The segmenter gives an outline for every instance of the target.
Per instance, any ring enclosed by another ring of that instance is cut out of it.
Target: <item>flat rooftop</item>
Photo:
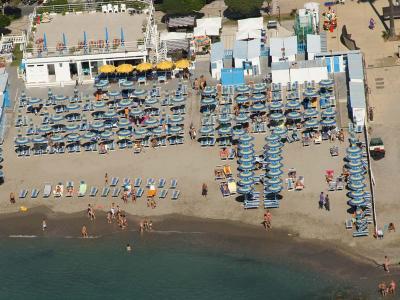
[[[65,34],[67,47],[72,47],[77,45],[84,40],[84,32],[85,30],[88,45],[91,41],[106,40],[105,27],[108,31],[108,36],[110,44],[116,39],[121,39],[121,27],[123,30],[125,42],[133,42],[144,38],[144,32],[147,22],[148,14],[138,14],[130,15],[127,13],[105,13],[96,12],[94,13],[86,13],[76,14],[72,13],[64,15],[59,14],[51,16],[51,22],[38,24],[35,36],[35,40],[42,38],[46,34],[47,48],[56,48],[57,43],[63,43],[63,33]]]

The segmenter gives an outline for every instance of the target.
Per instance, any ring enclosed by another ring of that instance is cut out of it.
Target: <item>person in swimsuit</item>
[[[83,238],[88,238],[88,236],[87,229],[85,225],[83,225],[81,230],[81,234]]]
[[[385,257],[383,266],[385,271],[388,272],[390,272],[389,267],[389,259],[386,255]]]
[[[42,229],[44,232],[47,228],[46,220],[43,218],[42,223]]]
[[[127,244],[126,248],[127,252],[131,252],[132,250],[131,246],[129,245],[131,244]]]
[[[16,203],[15,198],[15,196],[13,192],[11,192],[10,195],[10,203],[12,204]]]
[[[395,294],[396,284],[394,281],[395,280],[391,280],[389,287],[389,293],[393,294],[393,295]]]

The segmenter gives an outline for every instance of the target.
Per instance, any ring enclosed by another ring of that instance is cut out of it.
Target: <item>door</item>
[[[334,61],[333,59],[334,67],[334,73],[337,73],[341,71],[340,66],[340,57],[338,56],[334,56]]]
[[[331,61],[331,57],[325,57],[325,59],[327,67],[328,73],[332,73]]]

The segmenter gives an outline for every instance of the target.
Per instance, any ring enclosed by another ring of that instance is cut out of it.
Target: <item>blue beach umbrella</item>
[[[258,83],[254,85],[252,89],[253,89],[253,92],[258,93],[266,91],[267,87],[268,86],[264,83]]]
[[[356,199],[351,199],[348,201],[348,205],[356,207],[364,206],[368,204],[367,203],[364,198],[354,198]]]
[[[39,137],[35,137],[32,139],[32,143],[37,144],[47,143],[49,141],[45,138],[40,136]]]
[[[269,156],[270,157],[280,155],[282,152],[282,150],[278,148],[274,149],[270,149],[265,152],[265,154]]]
[[[68,99],[69,98],[63,95],[55,95],[54,98],[55,101],[63,101]]]
[[[358,154],[362,152],[361,148],[360,148],[356,146],[350,146],[352,147],[348,147],[346,150],[347,154]]]
[[[278,155],[274,156],[270,156],[265,159],[266,162],[279,162],[283,160],[282,156]]]
[[[237,136],[238,137],[242,136],[242,135],[246,134],[246,131],[242,128],[234,128],[233,131],[233,135]]]
[[[254,168],[254,164],[249,162],[247,163],[242,163],[237,167],[241,170],[253,170]]]
[[[276,185],[271,185],[267,187],[266,192],[273,194],[279,193],[282,189],[282,186],[278,184],[274,184]]]
[[[336,120],[334,119],[325,119],[321,121],[321,125],[325,127],[337,126],[336,125]]]
[[[142,136],[147,134],[148,132],[149,131],[145,128],[141,127],[140,128],[136,128],[134,133],[137,135]]]
[[[279,148],[283,147],[283,143],[282,143],[278,140],[275,140],[267,142],[267,145],[269,149],[272,149]]]
[[[186,99],[184,96],[174,96],[176,97],[172,98],[172,102],[175,104],[181,104],[185,103]]]
[[[66,108],[69,112],[78,110],[82,107],[79,104],[75,103],[71,103],[67,105],[66,104]]]
[[[130,126],[131,124],[129,120],[125,118],[120,118],[122,119],[119,119],[117,124],[118,128],[126,128]]]
[[[253,191],[252,187],[248,186],[239,186],[237,190],[238,193],[241,194],[249,194]]]
[[[103,88],[107,86],[108,85],[108,81],[100,81],[96,83],[95,82],[95,87],[101,89],[99,88]]]
[[[317,97],[318,95],[318,94],[315,90],[311,89],[307,89],[303,92],[303,96],[308,98],[313,97]]]
[[[176,134],[180,132],[181,132],[182,128],[183,127],[177,126],[172,126],[169,128],[169,132],[172,134]]]
[[[118,103],[118,107],[127,107],[131,106],[133,102],[132,100],[128,98],[123,98],[125,99],[121,99]]]
[[[241,136],[239,140],[242,143],[248,143],[254,140],[254,137],[250,135],[246,134],[246,135]]]
[[[201,101],[201,105],[205,105],[203,106],[210,105],[215,105],[217,104],[217,100],[213,98],[203,98]]]
[[[117,133],[118,136],[121,137],[127,137],[131,136],[131,131],[126,129],[121,129],[123,130],[119,130]]]
[[[281,162],[277,161],[278,162],[271,162],[267,164],[267,169],[270,170],[280,169],[284,166],[283,165]],[[275,176],[273,177],[280,176],[280,174]]]
[[[205,87],[205,88],[202,93],[205,96],[209,96],[215,94],[216,92],[215,88],[210,86],[209,86]]]
[[[240,114],[235,117],[235,121],[238,123],[245,123],[249,121],[249,117],[246,115],[242,113]]]
[[[286,103],[286,109],[294,109],[292,110],[300,109],[301,107],[301,103],[299,101],[293,100],[291,100]]]
[[[44,133],[45,134],[53,131],[53,128],[48,125],[44,125],[40,127],[39,127],[38,131],[41,133]]]
[[[336,112],[335,109],[331,108],[329,108],[325,110],[321,113],[321,116],[324,118],[329,118],[334,117],[336,116]]]
[[[127,87],[133,87],[134,84],[133,81],[129,81],[127,80],[121,83],[122,88],[123,87],[129,88]]]
[[[253,102],[264,101],[266,100],[266,96],[263,94],[254,94],[251,99]]]
[[[130,111],[130,115],[134,116],[135,117],[141,116],[143,113],[143,111],[139,108],[134,108]]]
[[[182,116],[178,115],[171,115],[173,116],[169,116],[168,119],[169,122],[172,123],[178,124],[183,122],[184,120],[184,118]]]
[[[361,160],[353,160],[349,162],[346,165],[351,168],[357,168],[362,167],[363,164],[362,164]]]
[[[154,126],[159,124],[159,120],[157,118],[151,117],[147,119],[144,122],[145,125],[150,126]]]
[[[228,127],[222,127],[224,128],[220,128],[218,131],[219,134],[222,135],[232,135],[232,128]]]
[[[254,144],[250,143],[239,143],[238,148],[239,149],[241,150],[244,149],[254,148]]]
[[[106,94],[108,94],[108,96],[112,97],[116,97],[120,95],[121,94],[120,91],[110,91]]]
[[[313,118],[318,116],[318,111],[315,109],[311,108],[304,110],[303,116],[306,118]]]
[[[20,145],[25,145],[29,143],[31,141],[26,137],[17,137],[15,140],[15,144]]]
[[[96,138],[97,136],[97,134],[93,132],[89,131],[87,132],[85,132],[84,136],[83,134],[83,138],[91,140]]]
[[[200,128],[200,131],[199,129],[200,134],[204,135],[208,135],[214,132],[214,128],[210,126],[204,126]]]
[[[281,113],[274,113],[270,114],[269,118],[274,121],[278,121],[284,119],[284,115]]]
[[[352,168],[347,171],[352,175],[355,174],[363,174],[364,172],[365,171],[361,168]]]
[[[311,129],[319,127],[319,123],[318,120],[314,119],[310,119],[304,122],[304,127],[307,129]]]
[[[237,86],[236,89],[237,93],[241,94],[248,93],[250,90],[249,86],[245,85],[239,85],[241,86]]]
[[[65,129],[68,131],[72,131],[70,132],[78,130],[80,127],[78,124],[67,124],[65,127]]]
[[[262,111],[266,111],[267,109],[267,107],[262,103],[258,102],[258,103],[253,104],[251,108],[253,112],[254,111],[258,111],[258,112]]]
[[[281,102],[275,101],[277,102],[271,102],[269,106],[270,111],[274,111],[281,110],[283,108],[283,104]]]
[[[158,103],[158,99],[156,98],[147,98],[144,103],[147,107],[148,106],[154,105]]]
[[[165,130],[161,127],[157,127],[153,129],[152,128],[151,133],[154,135],[158,135],[156,136],[161,135],[164,131]]]
[[[106,105],[106,103],[102,101],[97,101],[93,104],[93,108],[96,109],[100,109],[105,107]]]
[[[284,127],[275,127],[273,130],[273,134],[281,136],[281,137],[287,133],[287,129]]]
[[[250,178],[246,178],[248,179],[241,179],[238,183],[239,186],[241,187],[245,187],[249,186],[251,187],[254,183],[254,181]]]
[[[238,176],[241,179],[246,179],[254,177],[254,172],[250,171],[242,171],[244,172],[240,172]]]
[[[114,134],[114,132],[110,131],[105,131],[100,134],[100,138],[104,140],[107,140],[112,138]]]
[[[284,173],[283,172],[281,169],[277,168],[275,169],[270,169],[266,174],[267,177],[271,178],[275,177],[280,176]]]
[[[28,104],[31,105],[37,105],[42,103],[42,99],[38,98],[32,98],[28,100]]]
[[[286,117],[289,119],[294,120],[301,120],[302,117],[300,113],[296,111],[292,111],[288,113],[287,113]]]
[[[269,185],[278,185],[282,183],[282,180],[278,177],[272,177],[274,178],[270,178],[265,182]]]
[[[51,116],[50,120],[54,123],[57,123],[63,120],[64,120],[64,116],[59,114],[57,115],[55,115]]]
[[[236,103],[239,104],[243,104],[249,101],[249,100],[248,96],[244,95],[238,95],[235,100],[236,100]]]
[[[357,198],[361,198],[365,196],[365,192],[362,190],[358,190],[356,191],[351,191],[348,193],[349,197],[354,198],[352,199]]]
[[[92,129],[99,130],[103,128],[104,126],[104,122],[98,121],[96,121],[92,123],[91,126]]]
[[[224,114],[225,115],[221,115],[218,120],[220,124],[221,123],[228,123],[232,120],[231,119],[230,115]]]
[[[270,135],[265,137],[265,141],[268,142],[273,142],[278,141],[280,140],[280,136],[276,134],[272,134]]]
[[[253,149],[249,148],[251,149],[247,149],[239,150],[239,156],[247,156],[254,155],[254,153],[255,153]]]
[[[348,179],[350,182],[357,181],[361,181],[365,180],[365,176],[363,174],[357,173],[359,174],[354,174],[349,176]]]
[[[329,87],[333,85],[334,83],[335,82],[331,79],[324,79],[320,81],[319,84],[320,86],[325,87]]]
[[[362,157],[361,153],[349,153],[348,155],[347,153],[346,159],[350,161],[355,160],[360,160]]]
[[[137,96],[142,96],[146,94],[147,92],[146,90],[138,88],[139,89],[135,89],[133,92],[133,95],[139,97]]]
[[[362,190],[367,186],[364,183],[360,182],[352,182],[348,184],[348,188],[355,191]]]
[[[117,117],[118,114],[114,111],[110,110],[112,111],[108,111],[103,114],[103,118],[106,119],[112,119],[116,117]]]
[[[70,133],[72,134],[68,134],[66,137],[66,139],[70,142],[75,142],[79,140],[80,139],[80,135],[77,133]]]
[[[54,135],[50,137],[51,141],[58,143],[58,142],[62,142],[64,139],[64,137],[60,135]]]
[[[240,164],[247,163],[254,163],[255,161],[255,157],[253,156],[250,156],[246,157],[242,157],[238,159],[238,163]]]

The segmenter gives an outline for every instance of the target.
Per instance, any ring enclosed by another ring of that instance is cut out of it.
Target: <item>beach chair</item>
[[[264,200],[264,208],[267,209],[275,208],[279,208],[279,201],[277,200]]]
[[[107,4],[107,11],[108,13],[112,13],[113,12],[113,8],[112,4]]]
[[[367,236],[369,235],[369,231],[368,230],[364,230],[362,231],[357,231],[353,232],[353,237],[360,237]]]
[[[130,183],[130,179],[128,178],[124,178],[122,185],[124,187],[129,185]]]
[[[336,191],[337,186],[337,182],[334,180],[333,180],[329,182],[328,185],[328,191]]]
[[[107,197],[110,191],[110,188],[108,187],[103,187],[103,189],[101,193],[101,197]]]
[[[112,196],[113,198],[118,197],[121,192],[121,188],[114,187],[116,188],[113,189]]]
[[[223,171],[225,175],[226,178],[227,176],[227,178],[232,176],[232,173],[230,165],[224,165],[223,167]]]
[[[330,153],[332,157],[338,156],[339,154],[339,148],[336,146],[330,148]]]
[[[81,181],[80,184],[79,188],[78,197],[84,197],[86,195],[87,185],[84,181]]]
[[[107,9],[107,5],[102,5],[102,13],[107,13],[108,12]]]
[[[345,221],[345,225],[346,229],[351,230],[353,227],[353,223],[351,219],[349,219]]]
[[[134,187],[136,188],[140,187],[142,180],[141,178],[135,178],[134,183]]]
[[[160,180],[159,178],[158,188],[164,188],[164,187],[166,183],[166,179],[162,178]]]
[[[113,187],[117,185],[119,181],[119,178],[117,177],[112,177],[110,184],[111,187]]]
[[[299,177],[295,184],[295,190],[298,191],[303,190],[304,188],[304,178],[303,176],[299,176]]]
[[[66,186],[66,188],[67,192],[66,197],[72,197],[73,195],[74,183],[71,181],[67,181]]]
[[[159,190],[158,197],[161,199],[167,198],[166,197],[168,193],[168,190],[166,189],[163,189]]]
[[[146,182],[146,186],[148,189],[151,185],[155,185],[155,179],[153,178],[148,178]]]
[[[144,189],[140,187],[139,187],[136,192],[136,197],[138,198],[142,197],[142,196],[144,193]]]
[[[126,12],[126,4],[120,4],[120,12]]]
[[[237,193],[237,185],[234,179],[233,178],[229,178],[227,183],[229,192],[230,192],[230,195],[233,195]]]
[[[180,191],[178,190],[174,190],[171,197],[171,200],[178,200],[178,199],[180,195]]]
[[[97,195],[98,189],[97,187],[92,186],[90,190],[89,196],[91,197],[95,197]]]
[[[178,183],[177,179],[172,179],[171,182],[170,189],[176,189]]]
[[[43,192],[43,198],[48,198],[51,194],[52,188],[50,184],[45,184]]]
[[[221,182],[220,185],[220,190],[224,198],[225,197],[231,196],[230,195],[230,193],[227,182]]]
[[[244,203],[244,208],[247,209],[258,208],[260,203],[260,201],[258,200],[245,200]]]
[[[287,190],[289,191],[294,190],[294,183],[293,178],[286,178],[285,182],[286,180]]]
[[[343,190],[344,188],[344,180],[342,176],[338,176],[340,177],[337,177],[336,182],[336,190]]]
[[[113,7],[113,11],[114,13],[118,13],[119,11],[119,6],[118,5],[114,5]]]
[[[28,190],[26,189],[22,189],[19,193],[19,198],[21,199],[26,198],[27,194],[28,194]]]
[[[39,190],[35,188],[33,190],[32,188],[31,195],[32,200],[33,198],[37,198],[39,194]]]
[[[214,170],[214,174],[215,180],[217,180],[224,179],[225,177],[223,170],[221,166],[217,166]]]

